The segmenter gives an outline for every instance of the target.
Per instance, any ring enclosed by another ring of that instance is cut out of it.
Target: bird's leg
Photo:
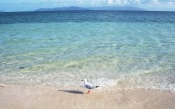
[[[89,94],[91,90],[88,90],[87,94]]]

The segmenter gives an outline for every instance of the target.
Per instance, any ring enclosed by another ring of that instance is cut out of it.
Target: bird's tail
[[[99,86],[96,86],[97,89]]]

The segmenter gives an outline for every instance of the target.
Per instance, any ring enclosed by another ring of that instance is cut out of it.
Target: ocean
[[[129,11],[59,11],[57,12],[18,12],[0,13],[0,83],[7,84],[30,85],[68,86],[79,87],[81,83],[81,80],[85,78],[89,80],[93,83],[102,87],[115,86],[125,88],[146,88],[175,91],[175,12]]]

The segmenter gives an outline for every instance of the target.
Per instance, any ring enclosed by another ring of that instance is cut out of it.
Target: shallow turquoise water
[[[175,90],[175,23],[171,22],[137,22],[139,21],[131,22],[123,22],[95,21],[71,22],[67,21],[66,22],[26,23],[0,24],[0,83],[19,84],[30,84],[55,85],[71,85],[75,86],[79,85],[81,79],[85,78],[89,79],[96,84],[103,86],[114,85],[129,87],[134,87],[155,88],[160,89]]]

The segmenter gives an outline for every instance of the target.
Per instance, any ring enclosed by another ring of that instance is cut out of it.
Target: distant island
[[[121,10],[136,11],[146,11],[143,9],[138,7],[128,6],[111,6],[97,7],[90,7],[86,8],[74,6],[69,6],[71,7],[63,7],[49,8],[40,8],[34,11],[62,11],[77,10]]]
[[[64,7],[50,8],[41,8],[34,11],[60,11],[73,10],[88,10],[90,9],[80,7],[72,6],[68,7]]]

